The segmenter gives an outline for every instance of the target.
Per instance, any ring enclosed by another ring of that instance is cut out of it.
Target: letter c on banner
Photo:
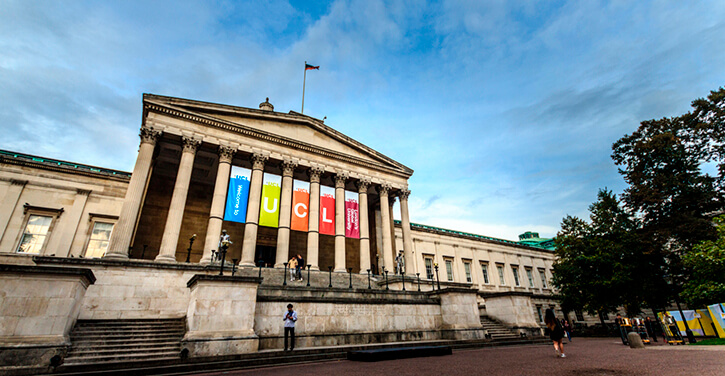
[[[294,206],[294,212],[296,216],[302,218],[306,217],[308,213],[307,208],[307,206],[303,203],[299,203]],[[301,213],[299,212],[299,208],[301,207],[305,210]]]
[[[264,197],[264,203],[263,207],[266,212],[269,213],[275,213],[277,210],[278,201],[275,197],[273,200],[273,208],[271,209],[268,208],[268,205],[269,197]]]

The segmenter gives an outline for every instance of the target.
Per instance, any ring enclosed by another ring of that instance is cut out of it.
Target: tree
[[[693,250],[683,257],[683,263],[686,268],[691,271],[688,281],[684,285],[682,293],[683,300],[691,307],[700,307],[714,303],[725,302],[725,216],[716,217],[718,236],[716,241],[705,241],[695,246]]]

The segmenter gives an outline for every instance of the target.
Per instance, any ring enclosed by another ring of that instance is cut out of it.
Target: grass
[[[691,345],[725,345],[725,339],[721,338],[711,338],[707,339],[701,340]]]

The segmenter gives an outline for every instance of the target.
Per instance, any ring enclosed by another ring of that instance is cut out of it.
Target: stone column
[[[368,221],[368,203],[367,192],[370,182],[369,180],[364,179],[357,182],[359,198],[359,211],[360,233],[360,274],[367,274],[367,270],[371,268],[370,251],[369,226]]]
[[[391,255],[393,262],[391,266],[391,272],[393,272],[396,265],[395,260],[398,254],[397,244],[395,236],[394,215],[393,207],[395,202],[396,198],[395,194],[391,192],[388,198],[388,210],[389,214],[390,222],[389,230],[391,239]]]
[[[196,152],[202,142],[189,137],[182,137],[183,149],[175,184],[164,230],[159,253],[155,259],[158,262],[176,262],[176,250],[180,233],[192,171]]]
[[[260,205],[263,178],[264,164],[269,157],[261,153],[254,153],[252,156],[253,165],[250,184],[250,191],[244,235],[240,265],[243,266],[255,266],[254,259],[255,255]]]
[[[344,172],[338,172],[335,177],[335,249],[334,272],[347,272],[346,268],[345,235],[345,183],[348,177],[348,174]]]
[[[392,256],[392,251],[393,249],[391,241],[391,234],[390,230],[391,220],[389,206],[388,194],[391,187],[386,184],[382,184],[378,189],[380,200],[382,223],[381,229],[383,242],[383,249],[379,252],[382,256],[385,268],[390,273],[394,273],[394,260]]]
[[[202,258],[201,257],[200,264],[207,265],[211,263],[212,255],[212,251],[218,248],[222,227],[226,197],[229,182],[232,159],[236,151],[235,148],[227,146],[220,146],[218,151],[219,157],[218,167],[207,229]]]
[[[162,132],[160,132],[148,127],[142,126],[140,133],[141,142],[137,159],[127,190],[119,218],[115,225],[110,238],[108,250],[104,258],[123,260],[128,260],[128,250],[132,239],[133,233],[139,213],[141,209],[141,202],[145,191],[154,151],[156,143]]]
[[[311,266],[311,270],[319,270],[319,216],[320,194],[320,177],[324,170],[320,167],[313,167],[309,170],[310,178],[310,192],[308,227],[307,250],[307,261]]]
[[[412,237],[411,233],[408,206],[408,198],[410,194],[410,190],[401,190],[400,195],[401,225],[402,229],[405,266],[405,272],[409,275],[414,275],[415,271],[413,265],[414,256],[413,251]]]
[[[292,193],[293,187],[293,173],[298,164],[294,161],[286,160],[282,163],[283,172],[282,177],[279,224],[277,240],[276,259],[275,268],[283,268],[285,263],[289,258],[289,247],[291,216]]]

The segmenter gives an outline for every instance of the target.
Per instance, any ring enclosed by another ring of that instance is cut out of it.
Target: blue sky
[[[510,239],[527,230],[554,237],[565,214],[584,217],[599,188],[607,187],[620,194],[625,185],[610,157],[612,143],[647,119],[678,115],[687,111],[691,101],[725,85],[725,1],[378,1],[374,0],[318,2],[302,1],[0,1],[0,148],[129,171],[136,158],[143,92],[256,108],[267,96],[278,111],[300,110],[304,60],[322,68],[308,73],[305,114],[327,119],[325,123],[414,169],[410,207],[413,222]]]

